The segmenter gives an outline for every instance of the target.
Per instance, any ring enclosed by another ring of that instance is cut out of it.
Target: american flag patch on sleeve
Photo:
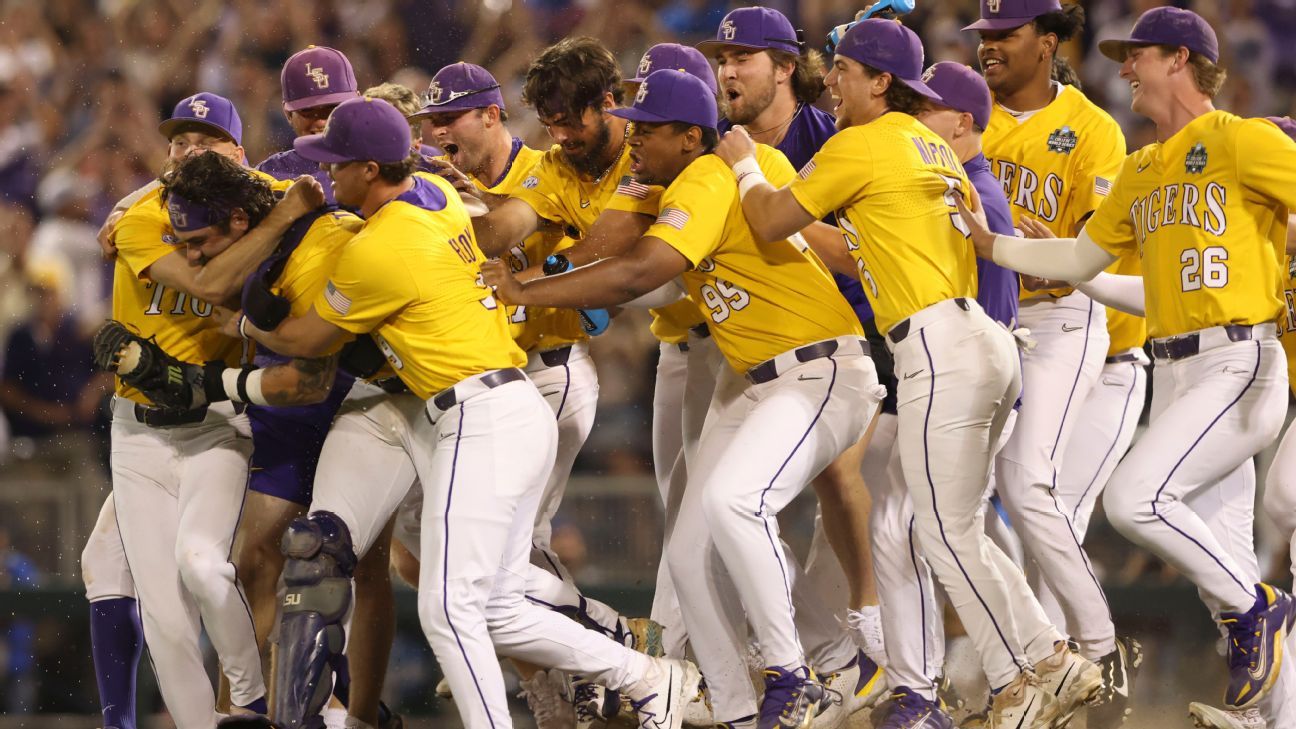
[[[667,208],[662,210],[657,219],[656,223],[668,225],[682,231],[691,216],[684,211],[676,208]]]
[[[650,191],[648,186],[635,181],[631,176],[627,175],[622,177],[615,192],[619,194],[642,200],[646,198]]]
[[[801,179],[806,179],[814,170],[816,166],[814,159],[812,159],[804,165],[798,173],[798,177]]]
[[[326,285],[325,297],[330,306],[340,315],[346,315],[349,311],[352,302],[349,298],[339,291],[331,280]]]
[[[1094,179],[1094,192],[1098,195],[1105,196],[1109,194],[1112,186],[1112,182],[1105,178],[1096,176]]]

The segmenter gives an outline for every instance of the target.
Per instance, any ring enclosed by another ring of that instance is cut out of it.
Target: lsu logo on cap
[[[1001,4],[1001,0],[987,0],[987,10],[991,13],[997,14],[999,12]]]
[[[180,205],[173,201],[168,204],[168,210],[169,216],[173,225],[183,229],[188,228],[187,214]]]
[[[921,80],[925,83],[929,83],[934,76],[936,70],[933,64],[927,68],[922,75]]]
[[[202,99],[195,99],[190,102],[189,107],[197,119],[205,119],[211,109],[206,105],[206,101]]]
[[[731,20],[724,20],[721,26],[721,34],[724,40],[733,40],[736,35],[736,28]]]
[[[435,105],[441,103],[442,89],[437,81],[433,81],[429,87],[427,95],[429,103]]]
[[[646,99],[649,90],[647,80],[640,85],[634,101],[634,105],[639,105]]]
[[[648,75],[652,69],[652,60],[649,54],[645,53],[640,62],[637,69],[637,75],[641,77]]]
[[[327,89],[329,86],[329,77],[322,68],[313,67],[309,62],[306,67],[306,74],[316,85],[320,89]]]

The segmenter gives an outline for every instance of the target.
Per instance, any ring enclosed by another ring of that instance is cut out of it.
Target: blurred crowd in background
[[[64,585],[79,585],[77,574],[64,569],[86,535],[59,533],[65,545],[45,550],[41,531],[87,528],[106,492],[107,420],[103,406],[112,380],[91,370],[89,336],[109,313],[112,263],[103,259],[94,235],[114,202],[157,175],[167,148],[156,127],[178,100],[202,89],[234,99],[243,119],[246,154],[251,165],[291,145],[292,134],[280,106],[279,67],[288,56],[309,44],[334,46],[352,59],[361,88],[390,80],[423,93],[435,70],[462,59],[490,68],[504,87],[513,132],[538,148],[549,142],[519,100],[522,74],[539,49],[567,35],[591,35],[605,41],[631,73],[645,48],[662,41],[693,43],[713,35],[724,13],[740,4],[721,0],[363,0],[0,0],[0,413],[0,591],[38,585],[42,568]],[[1198,0],[1185,4],[1212,21],[1222,42],[1222,65],[1231,72],[1217,106],[1244,116],[1296,114],[1296,0]],[[622,321],[593,343],[602,386],[598,419],[576,473],[599,477],[651,473],[649,424],[656,345],[642,322]],[[1128,86],[1118,78],[1118,67],[1095,51],[1098,40],[1126,33],[1140,12],[1163,3],[1152,0],[1088,0],[1086,33],[1064,48],[1090,97],[1120,120],[1132,149],[1151,141],[1151,128],[1128,112]],[[977,0],[918,0],[918,9],[904,21],[924,39],[928,63],[952,59],[975,66],[976,34],[960,30],[977,15]],[[0,713],[30,708],[34,700],[15,677],[29,670],[33,627],[0,615]],[[568,548],[582,554],[591,531],[607,528],[603,538],[637,542],[624,552],[646,575],[652,572],[654,527],[637,536],[617,517],[589,524],[603,506],[578,507],[580,516],[569,514]],[[810,46],[821,47],[827,31],[865,6],[858,0],[768,0],[792,19]],[[38,482],[90,490],[86,507],[69,520],[32,496]],[[1094,557],[1107,564],[1109,579],[1135,579],[1161,568],[1125,563],[1125,552],[1097,548]],[[639,521],[654,524],[651,500],[606,502],[646,510]],[[589,580],[608,565],[590,564]]]

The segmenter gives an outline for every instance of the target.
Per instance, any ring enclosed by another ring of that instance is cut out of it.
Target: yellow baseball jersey
[[[218,359],[233,367],[251,356],[241,342],[221,334],[218,326],[211,318],[212,304],[153,282],[147,276],[149,268],[160,259],[183,248],[176,239],[158,187],[148,192],[126,211],[115,230],[118,252],[114,268],[112,316],[143,337],[154,337],[161,348],[182,361],[198,364]],[[116,378],[116,394],[142,404],[150,404],[149,398]],[[249,173],[266,180],[275,190],[283,190],[292,185],[292,180],[280,181],[250,168]]]
[[[982,139],[984,152],[1005,191],[1015,224],[1025,215],[1041,220],[1059,236],[1075,236],[1081,221],[1095,210],[1109,191],[1126,156],[1125,139],[1116,121],[1074,87],[1064,84],[1052,102],[1022,121],[997,104],[993,108],[991,118]],[[1022,288],[1021,298],[1070,294],[1071,288],[1031,291]]]
[[[510,305],[506,307],[512,336],[524,351],[541,351],[553,349],[587,340],[588,336],[581,325],[579,314],[573,309]],[[541,230],[514,246],[502,257],[515,273],[537,264],[542,264],[548,256],[572,245],[572,241],[560,232]],[[492,184],[473,178],[474,184],[480,189],[500,195],[512,195],[523,189],[522,184],[545,154],[519,143],[516,154],[501,179]]]
[[[1289,386],[1296,395],[1296,258],[1285,256],[1282,272],[1283,284],[1283,309],[1278,321],[1278,325],[1280,340],[1287,357],[1289,377]]]
[[[415,175],[412,189],[378,209],[342,250],[324,290],[313,303],[320,317],[353,334],[370,333],[401,380],[417,395],[426,399],[468,377],[491,370],[522,366],[527,360],[510,335],[505,310],[481,281],[480,269],[484,256],[478,248],[468,214],[453,187],[437,175]]]
[[[830,138],[789,186],[798,203],[815,219],[834,213],[873,309],[878,329],[885,334],[892,326],[928,306],[950,298],[975,296],[977,289],[975,258],[967,227],[958,214],[954,196],[957,192],[974,201],[976,195],[956,155],[940,137],[907,113],[890,112],[869,123],[844,129]]]
[[[1223,111],[1214,111],[1198,117],[1165,142],[1149,144],[1128,157],[1110,195],[1085,226],[1092,240],[1117,257],[1133,251],[1142,258],[1149,336],[1159,338],[1227,324],[1249,325],[1275,321],[1281,312],[1282,273],[1279,266],[1285,244],[1288,211],[1296,208],[1296,143],[1265,119],[1244,119]]]
[[[298,245],[289,256],[272,291],[288,299],[290,303],[290,314],[295,317],[304,316],[326,288],[329,277],[343,248],[363,227],[364,221],[351,213],[339,210],[320,216],[309,228]]]
[[[662,211],[645,235],[661,239],[688,259],[692,267],[682,276],[695,308],[704,315],[717,344],[731,366],[740,374],[768,359],[805,344],[846,335],[862,335],[860,324],[819,258],[786,240],[769,243],[757,243],[743,213],[733,174],[722,160],[709,153],[692,162],[661,195]],[[756,159],[772,184],[783,185],[795,178],[795,170],[780,151],[758,144]]]
[[[608,210],[615,197],[617,206],[613,209],[656,216],[659,210],[660,187],[644,187],[644,194],[626,194],[622,182],[631,180],[629,148],[627,144],[616,163],[596,181],[588,179],[573,168],[566,160],[559,145],[554,145],[511,194],[527,203],[541,217],[572,229],[583,236],[603,211]],[[669,307],[651,311],[654,317],[652,331],[659,340],[671,343],[686,342],[688,329],[703,322],[695,308],[685,302],[679,302]],[[622,194],[618,195],[618,188],[622,188]]]

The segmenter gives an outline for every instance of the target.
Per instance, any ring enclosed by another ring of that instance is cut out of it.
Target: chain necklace
[[[623,130],[623,139],[621,144],[608,167],[603,170],[598,176],[593,179],[593,183],[597,186],[606,175],[610,171],[615,167],[621,159],[623,153],[628,142],[629,131],[631,126],[631,122],[627,122]]]
[[[802,104],[798,104],[794,110],[793,114],[789,116],[786,120],[775,126],[762,130],[748,130],[749,135],[753,137],[775,131],[777,131],[789,125],[792,120],[798,115],[802,108]]]

